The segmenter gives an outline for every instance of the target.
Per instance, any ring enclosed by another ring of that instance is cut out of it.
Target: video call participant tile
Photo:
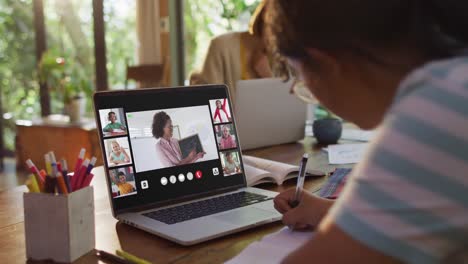
[[[225,152],[220,152],[222,166],[223,170],[223,175],[226,176],[224,177],[238,174],[242,172],[241,167],[239,155],[238,151],[229,151]]]
[[[232,120],[231,109],[228,101],[225,97],[220,99],[210,100],[209,102],[210,106],[212,119],[214,124],[225,123],[232,122]]]
[[[115,198],[137,194],[136,184],[134,176],[133,167],[125,167],[123,168],[113,169],[109,170],[109,176],[111,183],[112,197]]]
[[[135,163],[136,173],[161,169],[219,159],[217,146],[210,116],[210,111],[208,105],[186,107],[127,113],[128,124],[131,129],[130,137]]]
[[[123,108],[116,108],[114,109],[109,109],[99,110],[99,116],[102,127],[103,137],[123,136],[128,134],[128,130],[125,124],[126,124]]]
[[[120,138],[105,139],[104,144],[106,153],[106,157],[109,168],[110,167],[122,166],[123,165],[132,164],[130,152],[129,143],[127,137]]]
[[[236,137],[234,128],[233,124],[223,124],[221,125],[216,125],[215,128],[215,132],[217,140],[218,148],[221,150],[232,149],[237,148],[237,137]]]

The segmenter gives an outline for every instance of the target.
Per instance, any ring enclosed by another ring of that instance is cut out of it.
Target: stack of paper
[[[346,140],[361,141],[366,142],[371,141],[375,134],[375,132],[374,130],[370,130],[350,129],[343,129],[341,139]]]
[[[332,145],[328,146],[327,153],[328,151],[329,164],[333,164],[337,165],[342,164],[354,164],[359,162],[363,157],[367,148],[368,144],[364,143],[362,144],[344,144]]]
[[[307,232],[293,231],[286,227],[275,233],[267,236],[266,236],[261,240],[250,245],[237,256],[225,263],[228,264],[236,264],[253,263],[260,264],[264,263],[266,264],[279,263],[290,253],[312,238],[313,234],[312,232]]]

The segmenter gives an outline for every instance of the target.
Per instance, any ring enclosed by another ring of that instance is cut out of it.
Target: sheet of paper
[[[332,145],[328,146],[328,153],[329,163],[336,165],[347,164],[351,164],[358,163],[362,158],[367,148],[368,144],[364,143],[362,144],[344,144]]]
[[[373,137],[375,133],[375,131],[371,130],[369,131],[357,129],[343,129],[341,139],[348,140],[361,141],[366,142],[370,141]]]
[[[312,238],[313,234],[312,232],[306,232],[292,231],[286,227],[275,233],[267,236],[257,242],[254,242],[245,249],[237,256],[225,263],[228,264],[242,264],[247,263],[266,264],[279,263],[290,253],[301,246],[307,241]]]

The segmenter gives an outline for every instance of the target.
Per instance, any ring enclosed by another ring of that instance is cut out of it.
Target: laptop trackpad
[[[251,224],[268,219],[272,219],[275,215],[274,213],[267,211],[251,207],[242,208],[242,209],[229,212],[219,215],[213,217],[219,220],[224,221],[236,225],[242,225]]]

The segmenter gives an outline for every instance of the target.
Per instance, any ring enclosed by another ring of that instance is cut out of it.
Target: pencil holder
[[[94,207],[93,187],[89,186],[67,195],[57,195],[42,193],[24,193],[24,206],[26,253],[28,259],[39,260],[45,260],[49,259],[58,262],[70,263],[94,249],[95,245],[95,230]]]

